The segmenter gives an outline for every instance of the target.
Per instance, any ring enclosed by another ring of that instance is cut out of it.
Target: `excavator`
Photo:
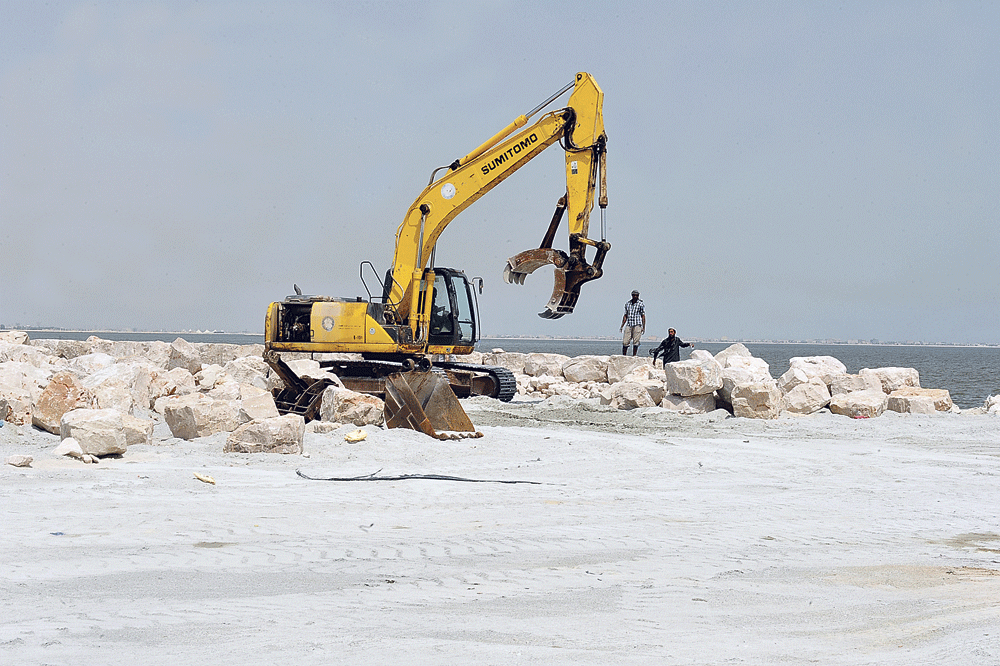
[[[566,186],[539,246],[510,257],[503,271],[504,282],[522,284],[527,276],[543,266],[554,266],[553,294],[539,316],[553,320],[573,312],[583,284],[602,277],[602,264],[611,246],[606,240],[606,141],[602,114],[603,92],[589,73],[578,73],[574,80],[531,111],[520,116],[469,154],[432,171],[429,184],[410,206],[396,233],[393,262],[382,280],[371,261],[361,262],[360,273],[367,297],[343,298],[302,294],[299,288],[282,302],[271,302],[266,314],[264,359],[286,385],[274,396],[280,413],[300,413],[307,421],[318,417],[322,394],[336,379],[300,377],[280,356],[285,352],[321,354],[320,366],[352,390],[383,397],[386,427],[408,427],[440,439],[483,436],[475,429],[457,398],[483,394],[508,402],[517,390],[510,370],[451,360],[472,353],[479,338],[478,293],[482,293],[483,278],[469,279],[463,271],[434,264],[437,240],[456,216],[557,141],[565,152]],[[601,240],[590,239],[589,218],[596,199],[601,211]],[[563,217],[568,217],[569,251],[552,248]],[[572,88],[567,106],[530,119]],[[585,256],[590,247],[595,251],[592,262]],[[371,290],[365,273],[377,285]]]

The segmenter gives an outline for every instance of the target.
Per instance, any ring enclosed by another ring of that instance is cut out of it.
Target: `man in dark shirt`
[[[685,343],[675,336],[675,329],[671,328],[668,331],[668,337],[661,341],[660,345],[655,349],[650,352],[653,356],[654,365],[658,355],[662,355],[664,364],[672,362],[676,362],[680,360],[679,348],[684,347],[689,347],[694,346],[690,343]]]

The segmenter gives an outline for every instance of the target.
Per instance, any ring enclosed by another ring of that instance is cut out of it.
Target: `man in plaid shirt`
[[[645,330],[646,320],[643,303],[639,298],[639,293],[636,289],[631,294],[631,300],[625,303],[625,310],[619,331],[624,331],[622,344],[623,348],[622,355],[626,355],[628,346],[632,344],[632,355],[636,356],[641,337]]]

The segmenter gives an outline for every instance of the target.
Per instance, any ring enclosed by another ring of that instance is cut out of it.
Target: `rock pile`
[[[681,413],[694,414],[723,409],[740,418],[774,419],[782,415],[807,415],[823,410],[855,418],[875,418],[888,410],[903,413],[931,414],[957,411],[947,390],[920,388],[919,373],[913,368],[867,368],[851,375],[841,361],[829,356],[791,358],[788,370],[775,380],[766,361],[754,357],[743,344],[733,344],[715,355],[703,350],[693,350],[690,359],[658,367],[649,358],[618,356],[582,356],[572,358],[555,354],[529,354],[505,352],[501,349],[475,356],[476,362],[506,367],[514,373],[520,394],[543,399],[559,395],[577,399],[594,399],[622,410],[656,406]],[[990,398],[981,411],[1000,413],[1000,398]]]
[[[178,337],[174,342],[114,342],[93,337],[87,340],[31,340],[22,332],[0,331],[0,421],[36,427],[61,437],[60,452],[90,462],[126,451],[128,446],[151,442],[156,423],[166,424],[174,438],[191,439],[225,432],[225,451],[301,453],[304,431],[329,432],[333,424],[369,425],[382,422],[383,403],[376,398],[348,390],[336,381],[322,394],[321,421],[305,425],[299,416],[279,416],[272,395],[282,385],[262,359],[263,345],[192,344]],[[810,414],[823,410],[856,418],[878,417],[887,410],[904,413],[929,414],[956,411],[947,390],[921,388],[917,371],[911,368],[876,368],[849,375],[840,360],[826,356],[792,358],[786,371],[775,380],[766,362],[753,356],[743,344],[734,344],[715,355],[696,349],[689,360],[657,366],[647,357],[605,356],[569,356],[542,353],[478,352],[465,361],[505,367],[514,372],[519,395],[543,399],[555,396],[592,401],[619,409],[660,408],[689,415],[723,409],[738,417],[772,419],[784,415]],[[328,376],[314,360],[288,359],[300,376]],[[1000,396],[992,396],[978,412],[1000,413]],[[19,459],[8,464],[31,464]]]
[[[30,340],[23,332],[4,332],[0,337],[0,420],[17,425],[30,425],[60,436],[59,453],[95,463],[100,457],[125,453],[127,446],[151,442],[156,423],[165,423],[173,437],[188,440],[221,432],[229,433],[225,451],[300,453],[306,427],[301,416],[279,416],[271,391],[281,385],[262,359],[263,345],[192,344],[179,337],[173,342],[115,342],[92,337],[85,341],[59,340]],[[332,386],[322,400],[324,420],[363,425],[382,422],[382,405],[379,399]],[[302,360],[302,374],[308,375],[316,361]],[[20,460],[8,464],[31,464]]]

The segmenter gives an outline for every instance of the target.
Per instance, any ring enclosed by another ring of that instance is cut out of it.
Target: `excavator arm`
[[[582,283],[601,277],[604,257],[610,246],[603,238],[599,241],[589,238],[589,220],[599,181],[601,186],[599,204],[602,209],[607,205],[604,170],[606,157],[606,140],[602,114],[603,92],[589,74],[580,72],[572,83],[530,113],[521,116],[470,154],[448,166],[445,176],[435,178],[412,204],[397,232],[391,280],[387,280],[388,301],[415,331],[428,315],[421,303],[430,303],[430,293],[420,294],[434,280],[425,280],[425,268],[431,263],[435,244],[447,225],[460,213],[533,158],[558,141],[566,152],[566,191],[538,248],[522,252],[509,259],[503,275],[507,282],[523,283],[524,277],[543,265],[555,266],[555,285],[552,296],[540,316],[547,318],[558,318],[573,311]],[[574,88],[567,107],[546,114],[528,126],[528,119],[569,88]],[[564,213],[568,213],[569,253],[554,249],[552,244]],[[589,246],[597,250],[593,263],[586,260],[586,250]]]

